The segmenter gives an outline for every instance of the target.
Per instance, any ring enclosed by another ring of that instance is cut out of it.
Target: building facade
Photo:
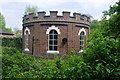
[[[83,47],[89,35],[90,29],[90,19],[89,17],[85,15],[81,15],[80,13],[73,13],[73,16],[70,16],[70,12],[64,11],[63,10],[62,15],[57,15],[58,12],[56,11],[50,11],[50,15],[46,15],[46,12],[42,11],[43,12],[39,12],[36,14],[32,13],[23,17],[23,50],[26,52],[35,56],[41,56],[45,54],[63,54],[68,53],[72,50],[73,50],[77,53],[82,51],[82,47]]]

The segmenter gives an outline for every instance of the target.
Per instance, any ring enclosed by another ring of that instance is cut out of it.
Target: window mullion
[[[53,35],[53,51],[54,49],[54,33]]]

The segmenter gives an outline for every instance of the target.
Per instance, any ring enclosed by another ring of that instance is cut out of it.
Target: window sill
[[[59,53],[59,51],[47,51],[47,53]]]
[[[25,49],[23,50],[25,51],[29,51],[29,49],[27,48]]]

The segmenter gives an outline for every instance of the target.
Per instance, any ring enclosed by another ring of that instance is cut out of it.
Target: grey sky
[[[6,27],[11,27],[12,29],[15,28],[22,29],[22,18],[24,15],[25,8],[27,5],[36,6],[39,8],[39,11],[46,11],[48,15],[50,10],[55,10],[59,11],[58,14],[61,15],[61,12],[67,10],[65,11],[70,11],[72,16],[73,11],[74,12],[83,13],[85,14],[89,14],[92,15],[94,19],[96,19],[100,20],[102,17],[102,12],[109,9],[109,6],[114,4],[119,0],[0,0],[0,12],[4,15],[6,23]]]

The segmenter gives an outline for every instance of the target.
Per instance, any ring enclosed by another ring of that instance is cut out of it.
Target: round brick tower
[[[56,14],[59,12],[55,11],[50,11],[50,16],[46,15],[46,12],[42,11],[44,12],[38,12],[37,14],[31,13],[29,15],[25,15],[23,18],[23,50],[26,52],[35,56],[41,56],[45,54],[63,54],[68,53],[72,50],[74,50],[77,54],[77,52],[81,52],[84,45],[88,37],[90,30],[90,19],[89,17],[85,15],[81,15],[80,13],[73,13],[73,16],[70,16],[70,12],[64,11],[63,11],[61,16]]]

